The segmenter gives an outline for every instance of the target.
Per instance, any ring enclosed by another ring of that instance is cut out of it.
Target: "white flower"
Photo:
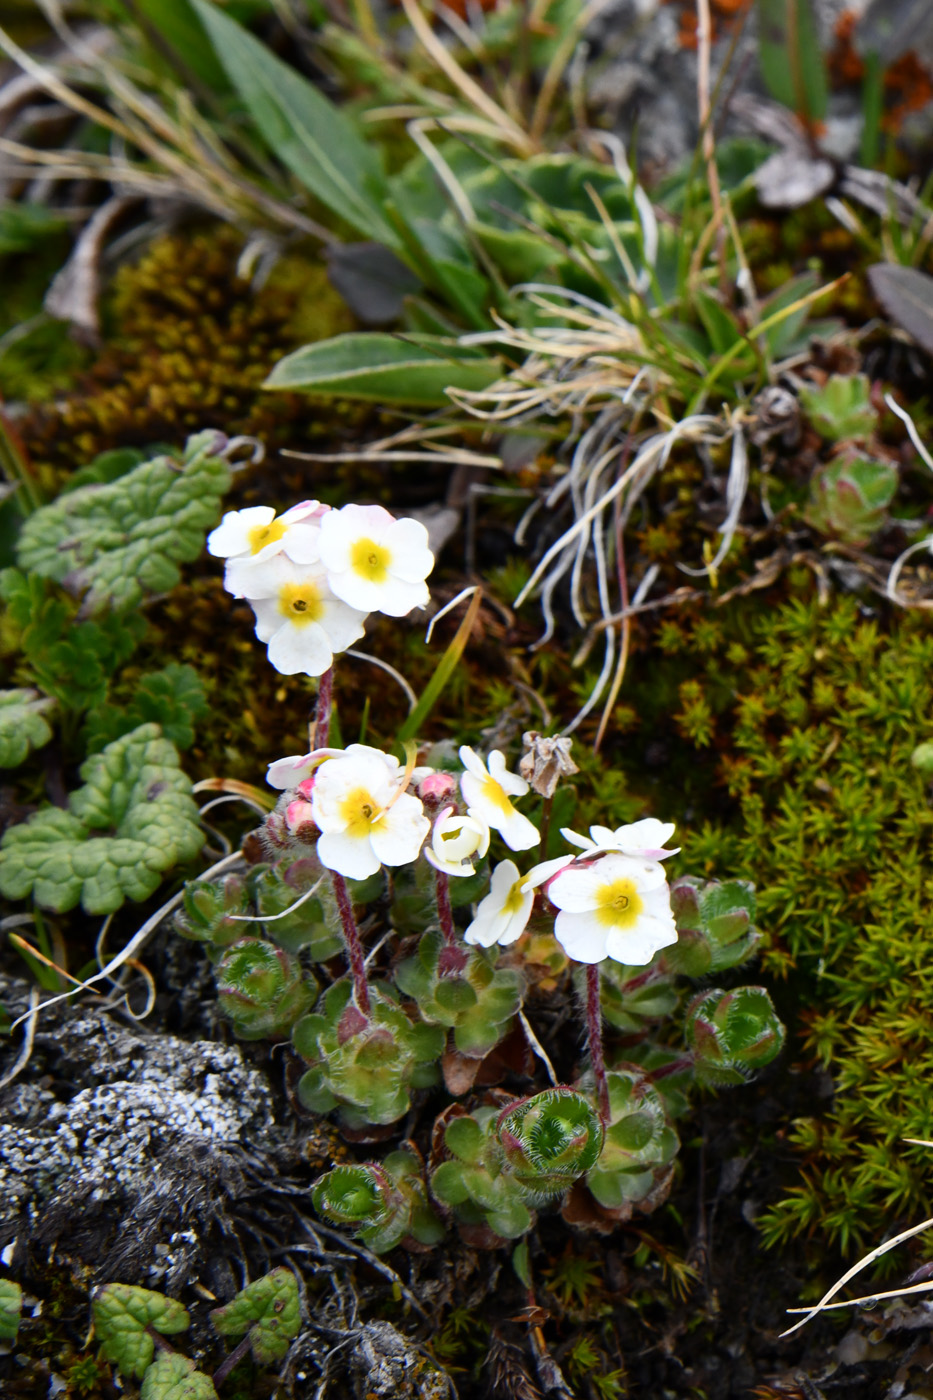
[[[261,506],[225,513],[221,524],[208,537],[208,550],[211,555],[229,560],[225,575],[225,587],[236,596],[248,596],[247,582],[252,566],[280,553],[301,564],[315,563],[319,558],[320,516],[328,510],[315,500],[300,503],[278,517],[272,507]]]
[[[268,645],[268,661],[282,674],[304,673],[314,677],[320,675],[331,666],[334,654],[345,650],[364,635],[364,615],[333,595],[319,566],[302,566],[294,563],[282,553],[253,566],[249,601],[256,617],[255,635]]]
[[[438,815],[432,831],[431,846],[424,851],[426,859],[439,871],[450,876],[471,876],[476,873],[470,857],[486,855],[490,840],[490,831],[486,824],[469,815],[457,814],[454,807],[447,807]]]
[[[585,963],[598,963],[608,957],[632,967],[648,964],[657,951],[677,941],[677,932],[670,906],[670,895],[663,869],[657,862],[648,862],[619,854],[607,854],[594,862],[565,869],[553,880],[548,892],[550,900],[560,911],[555,922],[555,936],[572,959]]]
[[[317,768],[326,758],[338,756],[345,751],[334,748],[322,748],[305,755],[287,756],[275,761],[268,766],[266,779],[269,785],[280,790],[302,789],[302,785],[312,778]]]
[[[397,866],[416,860],[430,826],[419,799],[402,790],[404,777],[395,758],[367,745],[353,744],[337,756],[326,760],[317,769],[310,801],[314,819],[321,833],[316,849],[322,864],[349,878],[363,879],[379,870],[381,864]]]
[[[461,746],[458,754],[466,770],[460,780],[462,793],[467,803],[468,814],[480,820],[500,834],[513,852],[529,849],[540,841],[540,834],[532,822],[515,808],[510,800],[511,796],[521,796],[529,792],[529,785],[521,776],[507,772],[504,755],[495,749],[488,756],[488,769],[471,747]]]
[[[466,943],[489,947],[495,944],[505,945],[515,942],[524,931],[532,911],[535,889],[568,864],[572,857],[562,857],[537,864],[525,875],[520,875],[517,867],[510,859],[499,863],[492,872],[490,892],[479,904],[474,918],[464,934]]]
[[[380,611],[391,616],[402,617],[416,607],[423,607],[429,602],[429,592],[424,580],[434,567],[434,557],[428,547],[428,534],[424,526],[413,519],[397,519],[381,506],[351,505],[327,513],[321,524],[320,557],[327,571],[330,587],[337,596],[353,607],[363,611]]]
[[[649,861],[661,861],[672,855],[677,854],[680,848],[663,849],[675,830],[675,823],[663,823],[654,818],[646,818],[635,823],[619,827],[615,831],[600,825],[590,826],[590,839],[566,828],[562,828],[561,833],[569,843],[582,849],[590,855],[606,852],[615,852]]]

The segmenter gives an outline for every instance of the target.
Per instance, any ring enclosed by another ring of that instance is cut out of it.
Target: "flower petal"
[[[353,837],[344,831],[321,834],[317,843],[317,854],[322,864],[348,878],[363,879],[377,872],[381,866],[368,838]]]
[[[568,956],[576,961],[591,964],[603,961],[607,955],[607,930],[602,927],[588,914],[561,911],[555,921],[554,934],[563,947]]]
[[[299,627],[290,622],[286,621],[271,638],[268,645],[268,659],[276,670],[287,675],[303,673],[312,676],[322,675],[333,664],[333,653],[327,634],[318,623],[308,623]]]

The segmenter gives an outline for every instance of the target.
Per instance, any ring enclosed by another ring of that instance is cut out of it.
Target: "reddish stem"
[[[362,945],[345,878],[336,871],[331,871],[332,881],[343,929],[350,971],[353,982],[355,999],[360,1012],[369,1017],[371,1009],[369,990],[366,975]]]
[[[234,1368],[249,1352],[251,1345],[251,1337],[256,1327],[251,1327],[245,1336],[231,1353],[227,1357],[212,1377],[215,1388],[220,1386]]]
[[[320,675],[315,713],[312,749],[316,749],[326,747],[328,738],[333,690],[333,665]]]
[[[600,1118],[604,1126],[608,1124],[610,1116],[610,1108],[608,1084],[603,1050],[602,1033],[602,1019],[600,995],[599,963],[586,965],[586,1008],[588,1043],[590,1059],[596,1082],[597,1102]]]
[[[440,870],[435,870],[437,906],[440,924],[446,943],[451,946],[456,944],[457,940],[449,892],[449,877]]]

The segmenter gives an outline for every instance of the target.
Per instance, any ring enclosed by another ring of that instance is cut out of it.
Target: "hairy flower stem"
[[[586,965],[586,1010],[589,1053],[596,1083],[598,1112],[604,1126],[609,1123],[610,1109],[608,1084],[603,1050],[602,1031],[602,1017],[600,995],[599,963]]]
[[[365,969],[363,950],[346,882],[343,876],[332,870],[332,881],[343,929],[350,971],[353,982],[355,999],[360,1012],[366,1016],[370,1015],[371,1008],[368,984]]]
[[[437,906],[440,924],[447,945],[455,945],[457,940],[449,892],[449,877],[443,872],[435,870]]]
[[[320,675],[315,713],[312,749],[327,747],[331,711],[333,688],[333,665]]]

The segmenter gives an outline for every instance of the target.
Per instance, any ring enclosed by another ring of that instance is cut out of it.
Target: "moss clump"
[[[902,1138],[933,1136],[929,1086],[933,1072],[933,971],[926,937],[933,886],[930,855],[933,818],[928,781],[910,764],[913,751],[928,735],[933,702],[933,631],[925,614],[883,615],[850,595],[822,605],[798,579],[799,597],[749,616],[746,601],[683,628],[668,622],[663,639],[674,675],[661,684],[669,696],[680,664],[692,662],[690,679],[678,685],[681,704],[676,723],[693,750],[690,801],[708,784],[703,810],[724,802],[718,819],[701,829],[695,814],[684,852],[689,866],[753,878],[760,892],[759,922],[774,935],[765,970],[784,976],[799,1008],[797,1049],[833,1075],[835,1096],[827,1116],[796,1121],[789,1138],[805,1156],[796,1184],[763,1218],[765,1235],[773,1243],[814,1228],[844,1248],[879,1236],[895,1217],[933,1214],[928,1151],[903,1145]]]
[[[237,272],[243,237],[227,227],[169,235],[153,243],[138,263],[118,270],[105,311],[105,345],[78,387],[58,405],[37,409],[23,429],[27,447],[38,464],[71,471],[109,448],[178,441],[191,431],[214,426],[230,435],[255,434],[271,445],[308,414],[296,396],[264,394],[259,387],[277,359],[300,342],[349,330],[354,323],[344,303],[328,282],[324,265],[294,254],[281,260],[263,286],[256,288]]]

